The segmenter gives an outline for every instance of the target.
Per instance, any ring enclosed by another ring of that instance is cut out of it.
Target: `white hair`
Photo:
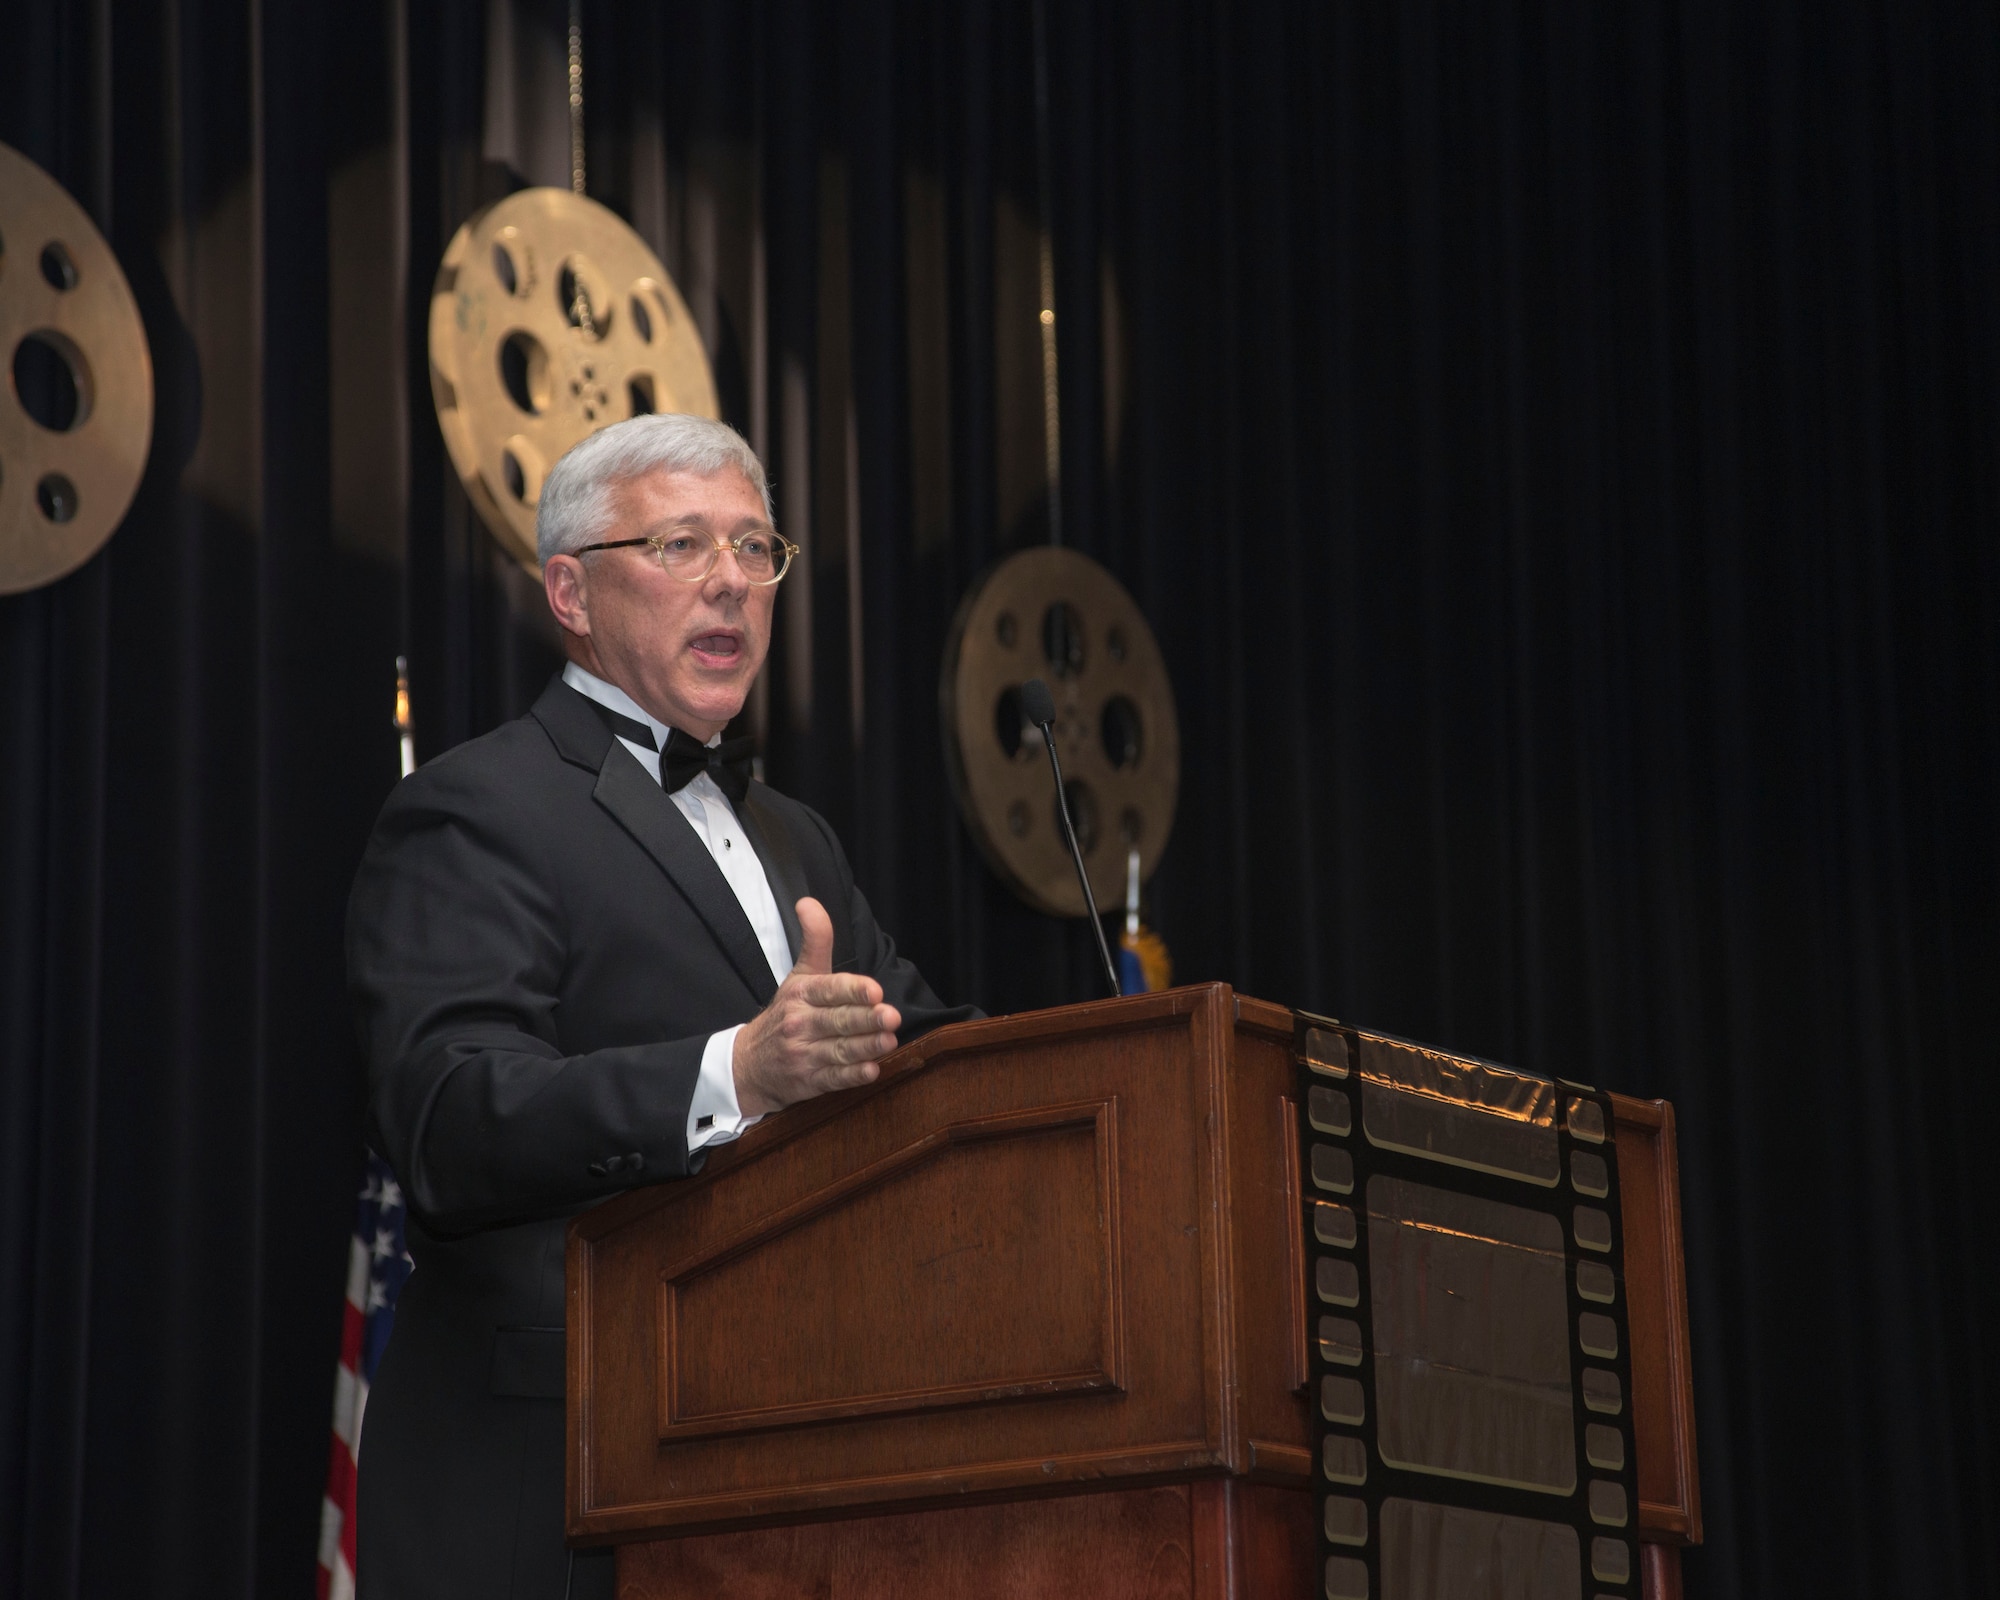
[[[569,449],[546,475],[539,498],[536,522],[538,561],[545,565],[551,558],[603,540],[611,530],[610,494],[618,483],[658,472],[685,472],[707,478],[727,469],[739,470],[762,497],[767,519],[772,517],[771,493],[763,464],[742,436],[724,422],[678,412],[640,415],[600,429]]]

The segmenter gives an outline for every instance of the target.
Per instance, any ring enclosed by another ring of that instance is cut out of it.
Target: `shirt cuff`
[[[690,1104],[687,1128],[687,1149],[690,1155],[704,1147],[730,1142],[762,1118],[742,1116],[735,1090],[733,1067],[733,1049],[741,1025],[710,1035],[704,1049],[697,1082]]]

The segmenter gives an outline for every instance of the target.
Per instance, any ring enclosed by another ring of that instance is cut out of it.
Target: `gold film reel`
[[[0,144],[0,348],[9,364],[9,380],[0,399],[0,594],[26,591],[56,581],[84,563],[108,541],[129,508],[149,457],[154,407],[154,383],[145,329],[129,286],[110,247],[81,206],[45,171],[12,148]]]
[[[457,230],[441,263],[430,305],[429,352],[434,401],[450,455],[470,498],[500,543],[531,569],[536,567],[534,517],[544,476],[565,451],[603,425],[650,411],[718,415],[717,393],[699,334],[667,271],[636,232],[604,206],[567,190],[534,188],[515,193],[476,214]]]
[[[1174,698],[1157,641],[1133,599],[1104,567],[1071,549],[1041,546],[1017,553],[994,568],[964,599],[947,642],[939,693],[948,771],[969,830],[995,872],[1028,904],[1053,915],[1082,916],[1086,911],[1058,818],[1052,779],[1040,731],[1023,723],[1020,688],[1031,677],[1048,681],[1056,706],[1055,739],[1092,891],[1106,914],[1123,903],[1128,849],[1140,850],[1142,878],[1150,878],[1172,829],[1179,788],[1179,737]]]

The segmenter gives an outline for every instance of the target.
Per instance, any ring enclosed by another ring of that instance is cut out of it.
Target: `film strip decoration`
[[[1622,1229],[1609,1098],[1597,1092],[1296,1012],[1295,1035],[1310,1359],[1322,1582],[1325,1600],[1430,1600],[1503,1593],[1532,1600],[1638,1597],[1637,1510]]]

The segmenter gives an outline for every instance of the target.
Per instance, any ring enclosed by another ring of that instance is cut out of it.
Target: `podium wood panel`
[[[957,1120],[754,1221],[740,1235],[666,1251],[661,1258],[661,1443],[1072,1392],[1121,1389],[1123,1292],[1117,1232],[1117,1100],[1109,1098]],[[950,1338],[925,1336],[945,1326]]]
[[[1631,1352],[1633,1427],[1639,1498],[1638,1524],[1642,1538],[1677,1545],[1701,1542],[1701,1522],[1693,1408],[1691,1347],[1686,1300],[1675,1121],[1671,1105],[1662,1100],[1642,1101],[1613,1093],[1614,1140],[1619,1170]]]
[[[618,1551],[617,1582],[621,1600],[930,1600],[942,1594],[958,1600],[1244,1600],[1307,1595],[1316,1552],[1311,1499],[1308,1493],[1224,1480],[1172,1485],[630,1544]]]

